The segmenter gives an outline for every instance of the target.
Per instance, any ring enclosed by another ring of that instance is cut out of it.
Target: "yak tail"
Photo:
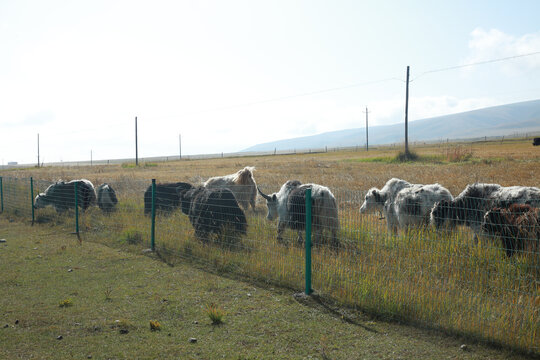
[[[237,172],[235,177],[233,181],[238,185],[249,185],[253,183],[253,175],[252,173],[255,169],[255,167],[249,167],[249,166]]]

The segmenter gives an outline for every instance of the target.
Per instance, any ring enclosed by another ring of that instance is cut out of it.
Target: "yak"
[[[71,208],[75,208],[75,184],[77,184],[77,201],[78,205],[83,211],[96,204],[96,193],[93,184],[89,181],[85,179],[66,181],[58,181],[55,183],[50,185],[44,192],[37,195],[34,201],[34,208],[37,209],[43,208],[47,206],[53,206],[58,213],[62,213]]]
[[[475,240],[482,232],[481,226],[486,212],[494,207],[507,207],[514,203],[521,204],[528,204],[536,207],[540,206],[540,189],[535,187],[514,186],[508,187],[504,187],[498,184],[475,183],[469,185],[457,196],[452,201],[444,200],[435,204],[431,212],[431,224],[438,229],[448,226],[453,227],[457,225],[465,225],[470,227],[475,233]]]
[[[213,177],[207,180],[204,184],[205,187],[210,188],[220,188],[224,187],[230,189],[239,203],[246,211],[251,204],[252,210],[255,210],[257,192],[256,183],[253,176],[254,167],[246,167],[233,174],[223,176]]]
[[[180,194],[182,191],[186,191],[194,187],[193,185],[183,182],[177,182],[175,183],[166,183],[156,184],[155,193],[155,209],[163,212],[164,213],[170,213],[176,209],[181,205],[180,198]],[[152,186],[149,186],[144,193],[144,215],[151,215],[152,205]]]
[[[118,202],[117,196],[115,191],[109,183],[105,183],[100,185],[99,185],[96,191],[97,193],[97,202],[98,206],[104,213],[108,213],[113,211]]]
[[[179,193],[182,212],[187,215],[195,231],[195,236],[200,240],[207,243],[213,233],[221,239],[224,235],[230,236],[243,235],[247,235],[247,220],[243,210],[240,207],[232,191],[226,188],[207,188],[203,186],[199,186]]]
[[[426,185],[420,184],[414,184],[399,191],[395,197],[394,202],[385,205],[394,207],[392,211],[386,210],[387,213],[395,214],[397,220],[397,224],[400,229],[405,229],[411,226],[428,225],[430,222],[430,217],[431,211],[435,203],[443,200],[452,202],[453,198],[449,190],[439,184],[430,184]],[[395,227],[393,230],[396,231]]]
[[[486,212],[481,226],[483,231],[488,235],[500,237],[502,245],[507,257],[513,256],[515,252],[538,252],[540,249],[539,245],[540,237],[540,209],[532,207],[526,204],[513,204],[506,208],[495,207]]]
[[[395,231],[398,226],[398,221],[397,216],[394,211],[394,205],[393,207],[394,199],[401,190],[412,186],[412,184],[404,180],[393,178],[388,180],[382,189],[370,188],[365,196],[365,200],[360,209],[361,214],[378,211],[382,212],[387,221],[387,226],[389,230]]]
[[[258,189],[259,193],[266,199],[268,211],[267,219],[273,221],[277,216],[278,222],[277,242],[283,243],[283,233],[287,227],[298,232],[298,242],[303,242],[302,231],[305,230],[306,211],[305,206],[305,193],[307,189],[311,189],[312,193],[312,217],[311,217],[314,239],[313,244],[320,244],[322,235],[324,229],[327,229],[331,234],[330,244],[337,248],[339,245],[339,240],[337,236],[339,229],[339,224],[337,203],[335,198],[331,191],[326,187],[318,184],[306,184],[302,185],[300,181],[296,180],[288,180],[281,188],[278,193],[267,195]]]

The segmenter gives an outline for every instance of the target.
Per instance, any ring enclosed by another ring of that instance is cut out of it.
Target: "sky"
[[[0,0],[0,162],[36,163],[37,159],[37,133],[40,139],[40,161],[45,162],[130,158],[135,157],[135,116],[138,123],[138,157],[180,155],[179,139],[181,135],[182,155],[236,152],[260,143],[345,129],[365,127],[365,111],[368,107],[370,126],[404,122],[406,67],[410,66],[409,121],[540,98],[540,1],[464,0],[395,1],[245,0],[212,1],[196,0],[158,1]],[[359,135],[359,145],[366,141]]]

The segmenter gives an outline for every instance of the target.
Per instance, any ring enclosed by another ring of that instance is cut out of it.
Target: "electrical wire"
[[[421,77],[427,74],[446,71],[458,69],[468,67],[504,61],[511,60],[515,59],[529,56],[540,55],[540,51],[529,53],[524,54],[516,55],[508,57],[493,59],[482,61],[466,64],[437,69],[426,71],[419,74],[418,76],[408,82],[412,82]]]
[[[397,78],[393,77],[389,78],[365,82],[348,85],[344,86],[325,89],[304,93],[296,94],[275,98],[234,105],[214,108],[195,112],[185,113],[188,115],[199,114],[203,113],[221,111],[234,109],[243,107],[247,107],[262,104],[286,100],[301,97],[309,96],[324,93],[337,91],[351,88],[364,86],[376,84],[396,80],[394,81],[399,81],[404,82],[404,80]]]

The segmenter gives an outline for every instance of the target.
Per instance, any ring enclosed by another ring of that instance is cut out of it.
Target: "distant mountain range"
[[[460,113],[424,119],[409,122],[409,142],[418,141],[433,141],[451,139],[459,139],[478,138],[486,136],[504,136],[508,135],[540,132],[540,100],[529,101],[492,107]],[[365,146],[365,127],[323,133],[315,135],[281,140],[255,145],[242,151],[264,151],[302,149],[313,149],[331,147]],[[393,124],[393,125],[369,127],[369,145],[400,143],[404,143],[404,123]]]

